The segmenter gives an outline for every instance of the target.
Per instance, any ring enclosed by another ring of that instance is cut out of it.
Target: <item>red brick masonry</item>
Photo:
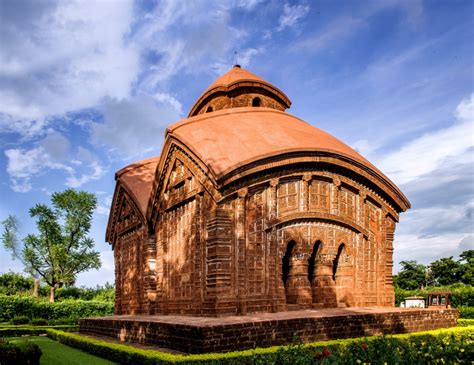
[[[459,314],[456,309],[409,309],[378,307],[360,308],[335,308],[314,310],[291,311],[275,313],[261,313],[244,316],[233,316],[214,318],[202,317],[151,315],[128,315],[81,319],[79,323],[81,333],[115,338],[125,342],[134,342],[162,347],[189,353],[221,352],[289,344],[296,338],[306,342],[374,335],[402,333],[451,327],[456,325]]]

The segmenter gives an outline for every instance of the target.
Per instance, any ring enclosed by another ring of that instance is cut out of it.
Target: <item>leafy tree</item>
[[[412,290],[422,288],[426,285],[426,268],[424,264],[419,264],[414,260],[409,260],[400,262],[402,268],[396,276],[394,276],[394,281],[396,285],[403,289]]]
[[[52,194],[52,208],[42,204],[38,204],[31,208],[29,212],[31,217],[35,219],[38,233],[27,235],[22,241],[21,257],[27,268],[30,268],[42,278],[50,287],[50,301],[54,302],[56,289],[66,285],[72,285],[75,281],[78,273],[94,268],[98,269],[101,265],[99,253],[93,250],[94,242],[88,235],[91,228],[92,215],[97,205],[96,197],[90,193],[69,189],[62,192]],[[4,225],[4,235],[17,241],[15,231],[8,231],[8,225]]]
[[[474,250],[466,250],[461,253],[459,262],[461,265],[461,276],[460,280],[465,284],[472,285],[474,285]]]
[[[19,224],[17,219],[13,216],[8,216],[5,220],[1,222],[4,228],[1,238],[5,249],[11,253],[12,259],[21,261],[24,267],[25,271],[32,276],[34,280],[33,291],[33,296],[38,298],[39,282],[39,276],[37,272],[30,266],[28,262],[24,260],[22,253],[22,246],[20,242],[17,237]]]
[[[429,266],[429,275],[432,282],[436,285],[450,285],[459,282],[461,278],[462,274],[462,268],[461,264],[457,261],[453,260],[453,256],[446,258],[442,258],[433,262]]]

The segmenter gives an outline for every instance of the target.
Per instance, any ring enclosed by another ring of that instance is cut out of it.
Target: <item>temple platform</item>
[[[339,308],[290,311],[274,313],[256,313],[243,316],[209,317],[199,317],[172,315],[122,315],[81,319],[79,323],[80,333],[98,336],[111,337],[120,341],[160,347],[188,353],[222,352],[288,344],[298,340],[309,342],[356,337],[430,330],[456,326],[459,313],[456,309],[412,309],[385,307],[359,307],[357,308]]]

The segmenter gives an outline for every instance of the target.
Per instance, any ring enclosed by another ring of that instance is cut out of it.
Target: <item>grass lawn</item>
[[[86,364],[91,365],[110,365],[115,363],[109,361],[89,354],[85,352],[69,347],[47,337],[39,336],[33,336],[29,337],[22,337],[8,338],[7,340],[12,343],[21,344],[22,342],[29,341],[35,343],[41,348],[42,354],[40,361],[40,365],[82,365]]]

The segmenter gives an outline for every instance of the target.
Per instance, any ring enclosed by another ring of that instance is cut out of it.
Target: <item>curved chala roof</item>
[[[166,166],[167,153],[174,142],[183,146],[194,155],[217,187],[225,183],[232,174],[269,159],[286,156],[288,162],[292,159],[287,156],[313,156],[313,161],[325,161],[348,168],[363,174],[374,182],[393,199],[397,206],[397,210],[404,211],[410,207],[410,203],[397,186],[372,164],[352,148],[333,136],[284,111],[291,105],[291,101],[281,90],[254,74],[238,66],[233,68],[210,85],[192,107],[188,117],[168,127],[161,157],[140,161],[117,172],[117,185],[122,185],[131,196],[144,217],[151,218],[154,199],[157,198],[158,180]],[[247,94],[252,95],[263,95],[270,100],[265,107],[242,106],[242,100],[237,108],[232,102],[233,96]],[[204,113],[204,107],[218,98],[227,98],[232,101],[219,110]]]

